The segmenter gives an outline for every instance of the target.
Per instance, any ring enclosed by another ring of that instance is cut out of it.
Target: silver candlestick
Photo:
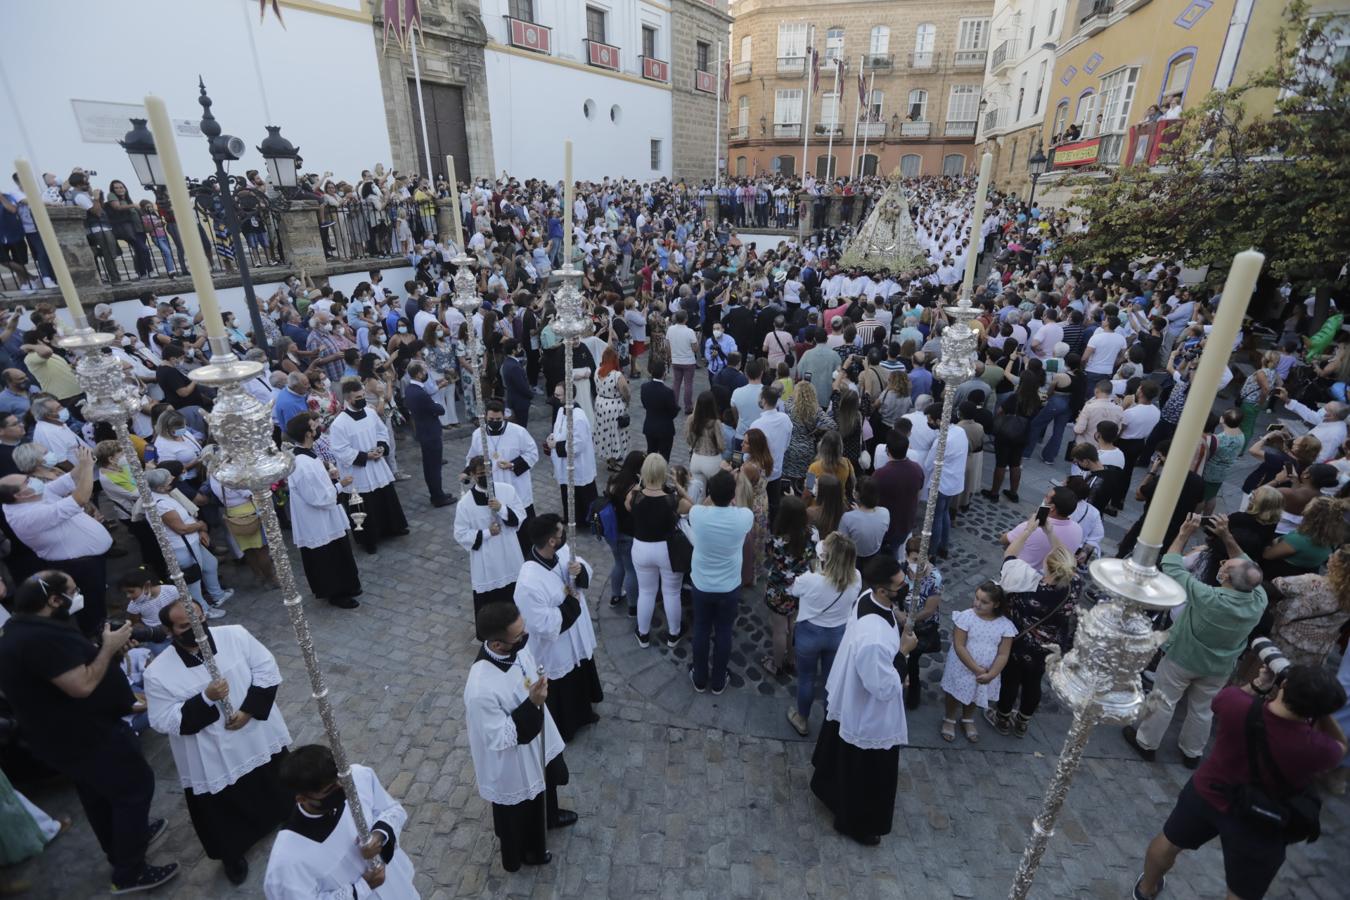
[[[211,337],[212,363],[189,374],[195,382],[218,389],[212,412],[206,414],[218,447],[207,462],[211,473],[225,485],[250,491],[263,525],[268,551],[273,561],[285,605],[309,678],[313,695],[338,769],[338,774],[362,844],[369,839],[369,830],[352,774],[318,657],[272,498],[272,486],[287,477],[294,467],[293,455],[274,446],[271,404],[264,404],[243,389],[242,384],[264,371],[263,363],[235,359],[224,337]]]
[[[75,329],[58,340],[58,346],[75,354],[77,358],[75,371],[86,400],[82,411],[88,421],[110,423],[136,485],[142,511],[156,539],[170,579],[184,603],[200,657],[212,681],[221,681],[221,675],[197,605],[192,599],[176,556],[175,548],[145,478],[140,458],[129,436],[128,419],[142,407],[140,391],[124,372],[121,361],[111,350],[115,335],[95,332],[82,314],[76,318]],[[225,721],[231,719],[235,710],[227,696],[218,702]]]
[[[490,505],[495,499],[496,462],[490,457],[487,431],[486,408],[488,382],[485,361],[485,340],[480,343],[473,321],[473,316],[480,308],[482,303],[473,269],[478,261],[464,252],[450,261],[458,267],[454,278],[454,291],[451,304],[465,317],[469,354],[474,370],[472,374],[477,400],[481,454],[487,474],[485,489]],[[493,511],[492,517],[495,522],[498,516]]]
[[[1073,649],[1062,658],[1055,652],[1046,661],[1051,685],[1058,696],[1074,711],[1074,718],[1008,896],[1014,900],[1027,897],[1059,814],[1093,728],[1101,721],[1126,723],[1134,721],[1144,700],[1139,676],[1165,638],[1165,632],[1155,632],[1148,612],[1171,609],[1185,601],[1185,592],[1179,583],[1156,568],[1160,547],[1139,542],[1130,559],[1096,559],[1088,566],[1093,582],[1106,597],[1080,618]]]
[[[945,453],[955,400],[956,388],[973,375],[978,334],[969,324],[981,312],[972,306],[968,295],[963,295],[957,305],[945,308],[949,322],[941,332],[941,357],[934,372],[944,384],[942,410],[936,442],[936,452],[933,471],[929,479],[929,489],[921,532],[919,572],[915,573],[916,585],[921,584],[930,569],[929,550],[945,462]],[[918,590],[909,591],[909,613],[913,614],[918,598]]]
[[[574,441],[574,424],[575,382],[573,367],[574,348],[587,329],[588,323],[583,310],[583,299],[579,286],[583,273],[568,260],[562,268],[554,271],[554,276],[560,279],[561,283],[555,295],[556,316],[553,329],[564,342],[563,400],[566,432],[566,487],[568,498],[567,533],[569,538],[574,537],[579,514],[576,508],[576,492],[574,462],[577,451]]]

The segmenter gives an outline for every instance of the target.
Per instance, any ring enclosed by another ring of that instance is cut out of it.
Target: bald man
[[[20,418],[28,412],[31,402],[30,397],[28,376],[22,370],[15,368],[5,368],[1,374],[3,378],[4,388],[0,393],[0,414],[11,413]]]

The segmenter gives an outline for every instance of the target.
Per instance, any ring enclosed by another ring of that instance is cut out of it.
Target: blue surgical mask
[[[58,411],[58,416],[59,420],[63,423],[68,422],[70,415],[69,411],[63,407]]]
[[[173,433],[175,437],[181,438],[185,437],[188,433],[188,428],[178,428],[174,429]]]

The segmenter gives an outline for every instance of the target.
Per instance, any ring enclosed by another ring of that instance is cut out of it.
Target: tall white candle
[[[574,200],[573,195],[574,189],[573,185],[572,162],[573,147],[572,140],[564,140],[564,192],[562,218],[564,229],[564,242],[563,267],[571,266],[572,255],[573,229],[574,225],[572,208]]]
[[[162,166],[169,198],[176,219],[186,261],[198,299],[208,338],[225,338],[225,331],[209,263],[197,228],[195,208],[187,192],[186,180],[177,150],[175,136],[164,101],[157,96],[147,95],[144,101],[148,116],[149,125]]]
[[[992,166],[992,154],[987,152],[982,155],[976,189],[976,195],[965,270],[960,300],[971,298],[978,257],[982,242],[981,233]]]
[[[462,226],[462,209],[457,184],[456,170],[453,156],[448,154],[446,158],[450,191],[450,197],[453,214],[453,236],[456,246],[461,254],[467,254],[467,249],[463,241]]]
[[[27,158],[18,158],[14,162],[21,186],[26,196],[30,210],[56,279],[72,317],[78,324],[85,315],[76,289],[67,266],[54,229],[42,198],[42,189]]]
[[[1261,252],[1249,250],[1238,253],[1233,259],[1214,321],[1199,363],[1192,376],[1184,407],[1161,474],[1150,502],[1149,511],[1140,532],[1139,541],[1144,544],[1161,545],[1180,495],[1190,464],[1215,398],[1221,376],[1228,363],[1240,327],[1265,258]]]

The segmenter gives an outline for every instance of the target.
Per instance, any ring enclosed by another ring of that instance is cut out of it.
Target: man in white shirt
[[[674,376],[674,391],[686,415],[692,413],[694,380],[697,363],[698,335],[687,325],[688,313],[682,309],[675,312],[672,323],[666,334]]]
[[[771,384],[762,387],[759,394],[760,412],[753,426],[764,434],[773,460],[773,470],[769,473],[766,487],[770,511],[770,522],[775,518],[782,493],[783,483],[781,479],[785,455],[792,434],[792,419],[778,408],[782,392],[775,386]]]
[[[1117,333],[1120,323],[1116,316],[1105,316],[1100,328],[1090,338],[1084,351],[1082,360],[1085,372],[1091,381],[1110,379],[1115,372],[1118,363],[1126,351],[1126,342],[1123,336]]]
[[[1036,331],[1030,342],[1030,348],[1033,355],[1043,361],[1050,357],[1053,353],[1055,345],[1063,341],[1063,328],[1058,322],[1058,313],[1053,307],[1047,306],[1044,312],[1040,326]]]
[[[935,488],[938,493],[929,552],[944,559],[948,557],[951,520],[950,509],[965,489],[965,465],[970,443],[963,428],[948,428],[940,480],[934,487],[932,480],[938,454],[938,441],[934,440],[926,453],[922,464],[927,485],[930,490]],[[937,432],[941,420],[942,404],[933,403],[926,410],[928,426]]]
[[[1322,446],[1316,461],[1324,464],[1337,455],[1347,439],[1347,415],[1350,411],[1350,405],[1335,401],[1326,402],[1320,410],[1313,410],[1296,400],[1290,398],[1286,389],[1278,388],[1275,395],[1288,409],[1296,414],[1306,422],[1314,426],[1309,433],[1318,438]]]
[[[33,402],[30,411],[35,421],[33,439],[44,446],[55,455],[58,463],[52,463],[68,470],[75,462],[78,451],[88,446],[66,425],[70,413],[57,401],[49,397],[42,397]]]

